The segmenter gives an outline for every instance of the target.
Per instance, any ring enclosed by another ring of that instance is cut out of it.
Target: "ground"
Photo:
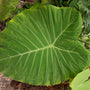
[[[47,87],[45,86],[34,86],[27,84],[16,81],[4,76],[4,75],[0,73],[0,90],[69,90],[69,84],[66,82],[65,82],[61,84]]]

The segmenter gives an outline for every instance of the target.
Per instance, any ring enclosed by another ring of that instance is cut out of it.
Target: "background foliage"
[[[17,6],[19,1],[17,0],[0,0],[0,20],[4,20],[10,17],[15,9],[16,9]]]

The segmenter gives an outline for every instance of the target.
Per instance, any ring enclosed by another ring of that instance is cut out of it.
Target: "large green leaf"
[[[72,90],[90,90],[90,70],[88,69],[86,70],[85,70],[77,75],[72,82],[70,86],[71,86]]]
[[[8,18],[12,15],[12,10],[13,12],[16,8],[19,0],[0,0],[0,19],[3,20],[7,19]]]
[[[32,9],[26,10],[16,16],[7,24],[7,28],[1,33],[0,38],[0,72],[4,73],[7,76],[19,81],[35,85],[52,85],[57,84],[75,76],[78,72],[82,71],[89,63],[88,56],[88,52],[85,48],[77,39],[79,37],[81,30],[82,25],[82,21],[80,13],[78,12],[73,8],[59,8],[54,6],[48,5],[47,6],[43,6],[38,8],[39,9]]]

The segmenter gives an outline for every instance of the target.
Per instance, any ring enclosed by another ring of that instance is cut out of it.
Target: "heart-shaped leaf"
[[[52,85],[57,84],[75,76],[78,72],[82,71],[89,63],[88,57],[89,53],[81,43],[77,40],[81,31],[82,23],[82,21],[80,13],[78,12],[73,8],[60,8],[50,5],[44,5],[46,6],[42,6],[37,9],[32,9],[26,10],[16,16],[7,24],[7,28],[1,33],[0,38],[0,72],[4,73],[7,76],[19,81],[35,85]]]

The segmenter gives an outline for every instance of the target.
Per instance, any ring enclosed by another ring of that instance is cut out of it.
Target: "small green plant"
[[[86,70],[85,70],[82,72],[81,72],[75,77],[70,86],[71,86],[72,90],[90,90],[90,70],[88,69]]]

